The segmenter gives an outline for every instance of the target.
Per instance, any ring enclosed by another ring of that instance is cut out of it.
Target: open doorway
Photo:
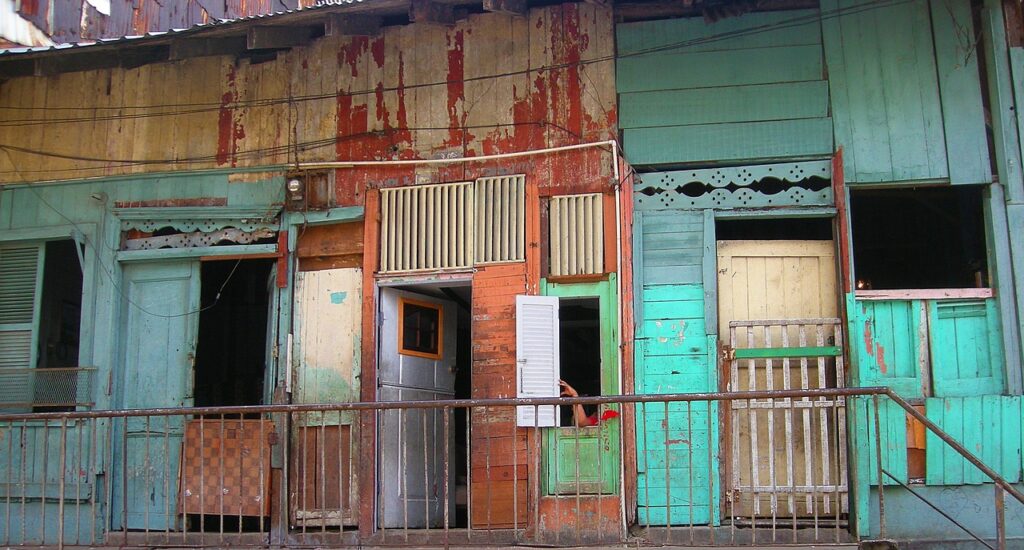
[[[471,312],[472,292],[469,283],[446,282],[380,288],[380,328],[378,366],[379,400],[400,401],[430,399],[467,399],[471,397],[472,384],[470,373],[472,365]],[[448,508],[449,527],[468,527],[470,473],[468,465],[470,459],[468,417],[466,409],[454,409],[446,428],[442,409],[389,410],[381,415],[379,451],[380,469],[378,507],[381,528],[407,527],[411,528],[438,527],[442,525]],[[451,484],[444,488],[445,478]]]
[[[271,296],[270,279],[274,260],[245,259],[202,262],[200,267],[201,309],[199,317],[194,374],[194,403],[198,407],[261,405],[265,398],[266,343]],[[183,488],[182,509],[186,516],[188,530],[238,532],[263,530],[268,513],[270,466],[267,438],[271,423],[261,419],[260,415],[215,414],[187,421],[185,429],[185,454],[182,463]],[[250,459],[262,455],[264,460]]]
[[[559,305],[559,333],[560,377],[581,396],[601,396],[601,353],[602,349],[598,298],[561,298]],[[560,426],[574,426],[573,407],[560,407]],[[585,415],[589,418],[597,411],[597,406],[584,406]]]

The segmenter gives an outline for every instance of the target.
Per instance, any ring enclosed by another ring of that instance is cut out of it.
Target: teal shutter
[[[21,405],[17,408],[27,408],[32,403],[32,376],[29,370],[35,366],[36,358],[35,348],[37,320],[41,290],[43,259],[43,248],[38,246],[0,248],[0,404]]]
[[[929,304],[930,342],[934,393],[936,397],[963,397],[1002,393],[1004,385],[1001,333],[995,301],[991,300],[934,301]]]

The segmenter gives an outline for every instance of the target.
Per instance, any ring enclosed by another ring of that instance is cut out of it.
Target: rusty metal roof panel
[[[294,0],[226,0],[223,4],[223,13],[227,15],[239,14],[234,17],[217,18],[210,16],[215,10],[206,10],[204,4],[217,4],[213,0],[189,0],[173,3],[182,6],[180,10],[148,11],[147,6],[159,6],[155,0],[111,0],[111,16],[100,16],[93,20],[91,15],[99,13],[90,5],[86,4],[87,11],[84,24],[79,11],[77,24],[82,25],[83,35],[76,40],[55,41],[54,45],[27,47],[0,48],[0,56],[50,52],[102,45],[122,43],[133,43],[200,31],[258,20],[263,20],[341,6],[363,4],[365,0],[322,0],[313,5],[296,7],[268,13],[259,11]],[[133,2],[138,8],[131,9]]]

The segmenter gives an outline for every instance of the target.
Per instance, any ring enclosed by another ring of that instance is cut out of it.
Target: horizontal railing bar
[[[770,359],[838,356],[842,354],[842,349],[837,346],[824,346],[820,347],[743,348],[732,349],[735,359]],[[789,367],[794,369],[797,367]]]
[[[772,409],[787,410],[791,408],[797,409],[818,408],[831,409],[837,406],[845,406],[845,401],[829,400],[791,400],[787,398],[773,401],[755,401],[748,403],[734,401],[732,404],[732,410],[759,409]]]
[[[752,320],[730,321],[729,326],[734,327],[775,326],[821,325],[839,325],[842,321],[838,318],[805,318],[803,319],[780,319]]]
[[[26,367],[24,368],[4,368],[0,371],[0,375],[4,374],[19,373],[30,373],[43,375],[48,374],[64,372],[91,372],[99,369],[96,367],[48,367],[42,368]]]
[[[843,397],[881,395],[888,395],[891,391],[885,387],[859,387],[853,388],[770,390],[730,392],[713,392],[678,394],[617,395],[603,396],[534,398],[507,398],[361,402],[306,404],[290,404],[214,407],[163,408],[28,413],[0,414],[0,422],[19,421],[37,419],[118,418],[127,417],[200,415],[223,415],[386,410],[395,409],[425,409],[491,407],[508,407],[542,405],[589,405],[674,402],[700,402],[811,397]]]

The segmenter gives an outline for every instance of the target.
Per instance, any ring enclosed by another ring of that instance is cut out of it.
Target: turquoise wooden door
[[[199,261],[177,261],[128,265],[124,269],[122,309],[122,365],[118,375],[120,408],[127,409],[192,406],[192,365],[197,335],[200,292]],[[114,461],[112,507],[113,528],[139,530],[176,529],[178,473],[184,427],[183,417],[135,417],[123,422],[115,419]]]

